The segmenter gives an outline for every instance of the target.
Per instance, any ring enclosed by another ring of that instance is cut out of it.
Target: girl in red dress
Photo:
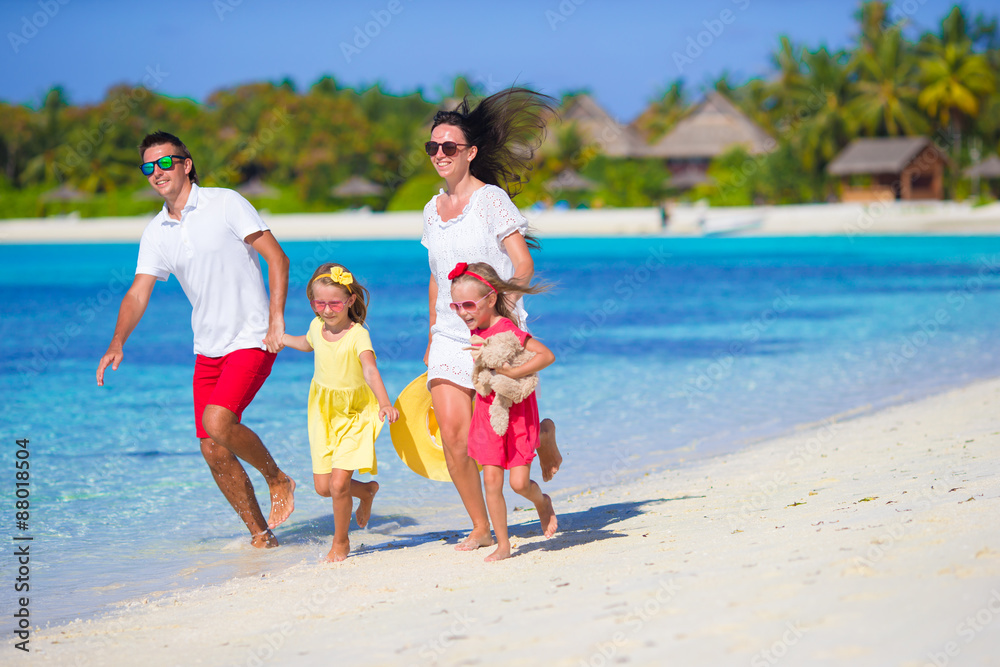
[[[511,550],[507,526],[507,509],[503,493],[504,471],[509,469],[511,489],[535,504],[544,536],[550,537],[557,531],[557,521],[551,500],[529,476],[530,466],[539,444],[539,416],[534,392],[523,400],[510,406],[508,427],[504,435],[498,435],[490,424],[489,409],[495,395],[481,396],[477,392],[468,440],[468,454],[482,466],[486,503],[498,547],[484,560],[493,561],[509,558]],[[448,276],[451,281],[451,309],[460,316],[473,334],[485,339],[504,331],[513,332],[523,347],[535,356],[520,366],[506,366],[494,372],[516,379],[535,373],[553,363],[554,355],[550,349],[519,327],[512,306],[521,294],[544,291],[541,287],[524,285],[500,279],[495,270],[487,263],[458,264]]]

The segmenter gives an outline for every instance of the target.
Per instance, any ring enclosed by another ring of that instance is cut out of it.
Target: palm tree
[[[852,124],[852,118],[846,108],[849,102],[852,83],[847,65],[849,56],[843,51],[830,53],[825,46],[815,51],[807,52],[803,59],[806,76],[805,86],[793,91],[793,99],[803,111],[801,124],[794,131],[792,142],[800,155],[802,163],[807,171],[817,171],[835,156],[849,141],[856,129]]]
[[[917,104],[918,90],[914,84],[918,70],[917,62],[898,26],[884,32],[873,42],[868,42],[855,52],[850,71],[857,77],[852,87],[854,96],[846,108],[847,112],[864,131],[871,135],[912,135],[927,132],[928,125]]]
[[[940,126],[948,130],[955,165],[959,165],[963,136],[963,130],[970,120],[976,118],[980,112],[984,101],[996,90],[996,76],[985,55],[973,52],[973,44],[966,31],[967,23],[959,8],[955,8],[943,22],[941,36],[925,35],[921,42],[922,58],[920,66],[920,80],[923,88],[918,97],[918,103]]]

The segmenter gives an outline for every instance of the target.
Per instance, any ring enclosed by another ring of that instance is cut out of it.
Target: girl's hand
[[[379,411],[379,419],[384,422],[387,416],[390,423],[394,423],[399,417],[399,411],[394,406],[389,405],[381,407]]]

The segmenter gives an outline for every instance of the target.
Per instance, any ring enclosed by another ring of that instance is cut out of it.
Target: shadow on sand
[[[626,537],[623,533],[617,532],[613,526],[646,513],[646,506],[703,497],[699,496],[683,496],[674,498],[666,498],[602,505],[575,512],[565,512],[558,515],[559,530],[553,538],[518,546],[514,555],[521,555],[537,550],[557,550],[608,539]],[[368,531],[388,536],[392,540],[386,544],[357,547],[354,554],[401,549],[438,541],[455,544],[465,537],[466,531],[437,531],[409,534],[397,534],[398,531],[418,525],[414,518],[398,515],[373,515],[369,521]],[[327,538],[334,533],[333,515],[326,515],[297,525],[282,536],[285,543],[304,543]],[[510,538],[530,538],[542,535],[538,519],[515,523],[525,512],[511,512]],[[352,519],[351,531],[359,530]]]

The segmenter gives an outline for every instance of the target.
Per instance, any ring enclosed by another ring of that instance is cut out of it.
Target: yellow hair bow
[[[352,274],[341,267],[332,267],[329,273],[325,273],[318,276],[314,281],[324,278],[330,278],[335,283],[346,286],[353,284],[353,278]]]

